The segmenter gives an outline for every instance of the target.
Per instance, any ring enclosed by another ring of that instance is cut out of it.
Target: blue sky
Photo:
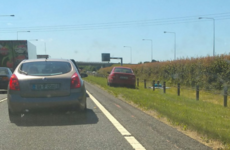
[[[205,19],[199,20],[198,17],[208,17],[215,18],[215,52],[217,55],[222,54],[229,54],[230,50],[230,12],[229,8],[230,4],[230,0],[132,0],[112,0],[108,1],[104,0],[81,0],[39,0],[35,1],[27,0],[22,1],[12,0],[1,2],[0,9],[0,15],[14,14],[16,17],[6,17],[0,16],[0,40],[17,40],[17,31],[31,31],[30,33],[20,32],[18,34],[19,39],[24,40],[30,40],[37,48],[37,54],[44,54],[45,50],[44,41],[46,44],[46,52],[53,58],[72,58],[78,61],[82,61],[101,62],[101,53],[109,53],[114,57],[123,57],[124,63],[131,63],[130,48],[123,48],[129,45],[132,49],[132,63],[150,61],[151,57],[151,41],[144,41],[141,39],[151,39],[153,42],[153,59],[161,61],[174,60],[174,35],[169,33],[165,34],[162,32],[167,31],[176,32],[176,54],[178,59],[182,58],[213,56],[213,21],[209,19]],[[111,62],[119,62],[119,60],[111,60]],[[37,38],[40,41],[32,41]]]

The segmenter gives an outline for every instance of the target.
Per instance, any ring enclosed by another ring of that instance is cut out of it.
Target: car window
[[[132,70],[127,68],[116,68],[115,67],[114,72],[127,73],[132,73]]]
[[[66,62],[48,61],[49,62],[46,61],[42,62],[31,62],[23,63],[20,68],[20,72],[29,75],[44,76],[44,75],[48,76],[64,74],[70,72],[71,68],[71,67],[70,63]]]
[[[9,74],[7,70],[8,69],[2,68],[0,68],[0,75],[8,75]]]
[[[7,71],[8,70],[7,72],[9,73],[7,74],[11,76],[12,74],[12,72],[8,67]]]

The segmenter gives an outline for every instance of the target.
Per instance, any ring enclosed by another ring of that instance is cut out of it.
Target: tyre
[[[18,119],[20,119],[19,113],[12,112],[10,109],[8,109],[9,119],[11,123],[15,123]]]
[[[81,112],[85,112],[87,110],[87,106],[86,99],[79,105],[79,108]]]

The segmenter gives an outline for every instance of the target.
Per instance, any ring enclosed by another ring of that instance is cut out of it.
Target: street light
[[[2,17],[8,17],[6,16],[14,17],[16,15],[0,15]]]
[[[131,65],[132,63],[132,47],[128,46],[124,46],[125,48],[127,48],[125,47],[130,48],[130,55]]]
[[[209,19],[213,20],[213,56],[215,56],[215,19],[214,18],[204,17],[200,17],[197,19]]]
[[[176,34],[177,33],[173,32],[164,31],[164,33],[170,33],[174,34],[174,60],[176,60]]]
[[[0,17],[14,17],[14,15],[0,15]]]
[[[152,54],[153,56],[153,43],[151,39],[141,39],[144,41],[151,41],[151,61],[149,62],[152,62],[153,58]]]
[[[17,41],[18,39],[18,33],[21,32],[31,32],[29,31],[17,31]]]

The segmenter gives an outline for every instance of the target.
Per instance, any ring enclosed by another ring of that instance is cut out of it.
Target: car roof
[[[113,67],[116,68],[121,68],[130,69],[132,69],[128,67],[124,67],[120,66],[122,67]]]
[[[70,62],[70,60],[68,59],[58,59],[50,58],[52,59],[48,58],[49,59],[42,58],[38,58],[40,59],[33,59],[25,60],[21,61],[24,63],[25,62],[33,62],[37,61],[35,62],[44,61],[57,61],[66,62]]]

